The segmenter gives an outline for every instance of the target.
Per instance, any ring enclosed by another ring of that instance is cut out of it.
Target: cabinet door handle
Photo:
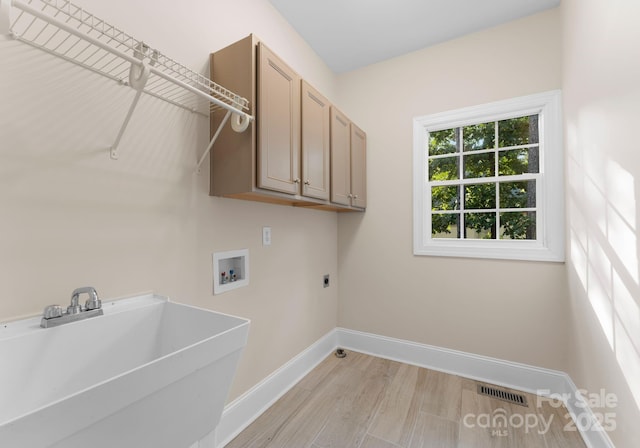
[[[356,199],[358,198],[358,195],[354,195],[353,198]]]
[[[300,179],[299,178],[296,178],[292,181],[297,184],[298,184],[300,183]]]
[[[307,180],[303,183],[306,185],[310,185],[311,182],[308,180]]]
[[[353,198],[353,195],[352,194],[348,194],[348,198]]]

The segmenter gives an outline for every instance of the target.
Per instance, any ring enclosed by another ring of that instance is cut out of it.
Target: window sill
[[[455,257],[464,258],[493,259],[532,261],[555,262],[564,263],[564,252],[558,253],[544,247],[533,241],[529,242],[517,241],[518,247],[515,248],[512,241],[497,242],[483,241],[467,241],[434,241],[430,245],[419,248],[414,248],[414,255],[419,256]]]

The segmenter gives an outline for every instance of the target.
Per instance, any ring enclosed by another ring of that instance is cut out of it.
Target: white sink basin
[[[158,296],[148,295],[103,304],[104,315],[47,329],[40,328],[40,317],[0,324],[0,446],[9,448],[147,448],[183,448],[202,438],[213,430],[219,421],[241,351],[247,340],[249,324],[248,320],[175,303]]]

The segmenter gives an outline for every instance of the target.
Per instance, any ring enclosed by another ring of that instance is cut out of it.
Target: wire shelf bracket
[[[118,148],[142,94],[147,94],[206,117],[215,110],[223,109],[227,112],[204,153],[196,163],[198,172],[225,124],[231,119],[231,127],[236,132],[244,132],[255,118],[249,114],[249,101],[159,52],[121,30],[66,0],[0,0],[0,34],[7,34],[20,41],[106,77],[136,90],[136,94],[130,106],[114,143],[109,149],[111,158],[116,160],[119,156]]]

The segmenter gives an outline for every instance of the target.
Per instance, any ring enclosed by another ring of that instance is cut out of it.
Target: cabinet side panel
[[[255,142],[256,126],[254,120],[246,131],[239,133],[233,131],[229,122],[225,125],[212,149],[210,160],[211,168],[210,195],[220,196],[249,191],[254,187],[255,157]],[[211,79],[217,83],[250,101],[250,114],[255,116],[255,48],[254,37],[250,36],[212,54],[210,58]],[[215,132],[227,111],[216,110],[211,115],[211,137]]]
[[[331,107],[331,202],[348,206],[350,206],[350,121],[334,107]]]
[[[362,130],[351,122],[351,180],[352,206],[360,208],[366,208],[366,135]]]
[[[306,82],[302,80],[302,91],[301,110],[302,116],[301,143],[303,192],[304,196],[327,200],[329,199],[330,163],[330,102]]]
[[[257,155],[258,167],[257,186],[262,188],[294,194],[299,194],[300,188],[300,77],[289,67],[261,43],[258,47],[259,66],[258,71],[258,150]]]

